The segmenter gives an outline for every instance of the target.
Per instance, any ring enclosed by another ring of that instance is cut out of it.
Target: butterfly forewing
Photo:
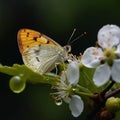
[[[55,41],[43,34],[34,30],[26,29],[22,29],[18,31],[18,37],[17,35],[18,39],[18,45],[21,53],[23,53],[27,48],[40,44],[38,45],[44,44],[55,45],[57,45],[55,44],[60,45],[55,42]]]

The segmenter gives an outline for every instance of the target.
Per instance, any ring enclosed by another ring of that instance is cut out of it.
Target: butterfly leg
[[[61,72],[66,70],[66,68],[65,70],[66,66],[64,62],[60,62],[62,63],[55,63],[55,67],[56,73],[55,71],[56,75],[60,73]],[[58,65],[59,65],[59,66],[58,67]]]
[[[61,63],[55,63],[55,71],[56,69],[55,73],[57,76],[58,72],[58,67],[57,66]]]

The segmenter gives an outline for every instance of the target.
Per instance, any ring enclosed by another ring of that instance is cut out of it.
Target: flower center
[[[72,86],[73,85],[69,84],[66,89],[66,91],[70,94],[72,94]]]
[[[117,57],[115,53],[116,48],[112,48],[110,49],[106,49],[104,52],[105,61],[111,66],[113,64],[113,60],[117,58]]]

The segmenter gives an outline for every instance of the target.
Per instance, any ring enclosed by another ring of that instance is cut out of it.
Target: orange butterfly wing
[[[60,45],[58,44],[52,40],[52,39],[41,33],[34,30],[26,29],[22,29],[18,31],[18,36],[17,34],[18,42],[19,49],[21,53],[21,54],[27,49],[30,47],[37,45],[45,44],[54,45]]]

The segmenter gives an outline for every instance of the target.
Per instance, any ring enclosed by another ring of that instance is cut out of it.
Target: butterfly
[[[67,45],[63,47],[56,42],[54,40],[47,36],[37,31],[29,29],[20,29],[18,32],[17,36],[19,49],[22,56],[23,61],[26,66],[35,72],[40,73],[38,74],[43,74],[47,72],[49,72],[55,68],[56,64],[58,64],[67,60],[68,56],[68,54],[70,51],[71,47],[68,45]]]

